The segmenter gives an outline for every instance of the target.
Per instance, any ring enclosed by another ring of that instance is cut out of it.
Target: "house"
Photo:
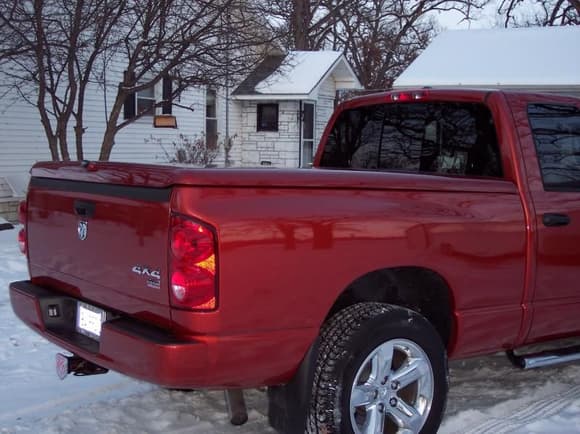
[[[240,83],[230,89],[223,88],[201,87],[188,89],[180,95],[178,103],[171,107],[158,107],[155,112],[136,120],[118,133],[111,157],[111,161],[121,161],[166,164],[175,152],[173,144],[180,141],[180,137],[197,138],[210,143],[223,143],[225,137],[231,137],[233,145],[228,160],[233,166],[309,167],[326,123],[333,112],[337,90],[361,88],[360,82],[341,53],[329,51],[313,52],[292,52],[268,57]],[[0,214],[14,220],[16,197],[23,195],[27,184],[29,168],[37,161],[50,160],[50,153],[37,109],[15,94],[2,97],[0,108]],[[97,159],[104,130],[108,103],[113,100],[122,73],[122,69],[110,72],[104,85],[94,84],[88,88],[86,97],[84,145],[85,159]],[[125,103],[124,117],[127,118],[163,99],[167,84],[164,80],[155,88],[146,89],[131,96]],[[154,119],[169,111],[176,122],[176,128],[154,128]],[[225,155],[221,151],[215,162],[219,165],[225,164]],[[71,130],[70,148],[75,148]],[[69,149],[73,159],[75,149]]]
[[[393,87],[400,90],[426,86],[441,88],[455,87],[490,88],[555,93],[576,96],[580,96],[580,57],[579,53],[580,35],[580,26],[566,26],[562,27],[545,27],[479,30],[457,30],[445,32],[436,37],[433,41],[397,79]]]
[[[241,158],[240,162],[242,166],[270,165],[282,167],[310,167],[325,126],[334,109],[337,89],[360,89],[361,85],[344,56],[337,52],[329,51],[309,52],[301,51],[279,56],[270,56],[249,75],[232,93],[233,102],[241,116],[241,123],[238,128],[241,144]]]

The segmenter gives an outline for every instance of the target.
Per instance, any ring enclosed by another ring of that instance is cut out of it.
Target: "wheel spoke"
[[[394,421],[399,428],[406,430],[410,430],[413,432],[417,432],[420,430],[422,422],[422,417],[414,407],[399,399],[397,403],[396,407],[390,408],[389,411]]]
[[[352,391],[350,402],[351,403],[351,407],[355,408],[368,405],[373,401],[375,397],[376,389],[372,386],[368,384],[362,384],[354,387]]]
[[[391,376],[390,381],[398,382],[399,388],[403,388],[413,383],[429,373],[429,367],[426,361],[421,358],[414,358],[400,368]]]
[[[377,408],[377,406],[373,406],[367,410],[367,418],[361,433],[365,434],[383,434],[384,430],[385,413]]]
[[[392,342],[387,342],[378,347],[371,361],[372,365],[371,375],[374,380],[380,383],[387,377],[390,375],[392,367],[392,363],[394,348]]]

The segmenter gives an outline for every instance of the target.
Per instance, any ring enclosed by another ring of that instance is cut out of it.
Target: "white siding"
[[[0,177],[11,175],[19,175],[27,173],[33,163],[37,161],[50,159],[50,153],[41,124],[37,109],[21,100],[16,96],[12,94],[5,96],[0,102]]]
[[[200,136],[205,131],[205,89],[193,88],[183,93],[178,103],[191,109],[173,106],[173,113],[177,119],[178,129],[153,128],[153,116],[145,116],[124,128],[117,135],[111,157],[111,161],[125,161],[149,163],[163,163],[167,161],[163,147],[171,153],[173,141],[177,140],[179,134],[191,136]],[[25,174],[35,162],[50,159],[50,154],[46,137],[43,130],[37,108],[29,104],[14,94],[3,96],[0,103],[0,176]],[[94,84],[87,89],[84,113],[84,150],[86,159],[98,159],[105,126],[105,95],[110,109],[116,93],[116,87],[122,75],[121,67],[116,72],[113,67],[107,78],[106,94],[102,86]],[[76,159],[74,135],[74,120],[70,120],[69,129],[69,150],[71,159]]]
[[[336,91],[336,86],[334,77],[330,76],[320,84],[318,92],[318,98],[316,106],[316,136],[314,153],[316,153],[320,141],[325,128],[334,110]]]

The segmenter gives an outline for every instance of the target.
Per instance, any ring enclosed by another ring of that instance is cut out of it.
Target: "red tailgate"
[[[167,278],[167,250],[171,187],[134,186],[41,177],[33,177],[30,184],[28,199],[28,219],[27,228],[30,270],[33,282],[62,291],[106,308],[113,306],[117,310],[163,325],[168,325],[170,319]]]

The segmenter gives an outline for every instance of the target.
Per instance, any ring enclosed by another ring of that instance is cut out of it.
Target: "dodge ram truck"
[[[527,345],[580,335],[580,98],[503,91],[422,89],[366,95],[344,102],[336,109],[321,139],[312,169],[200,169],[104,162],[40,162],[33,167],[27,196],[20,208],[21,229],[18,240],[28,262],[30,280],[10,283],[11,304],[16,315],[35,331],[74,355],[57,359],[63,373],[92,374],[112,370],[165,387],[236,389],[268,387],[270,422],[278,430],[294,433],[434,433],[442,421],[448,388],[447,360],[504,351],[523,368],[579,359],[580,351],[562,347],[549,354],[521,351]]]

